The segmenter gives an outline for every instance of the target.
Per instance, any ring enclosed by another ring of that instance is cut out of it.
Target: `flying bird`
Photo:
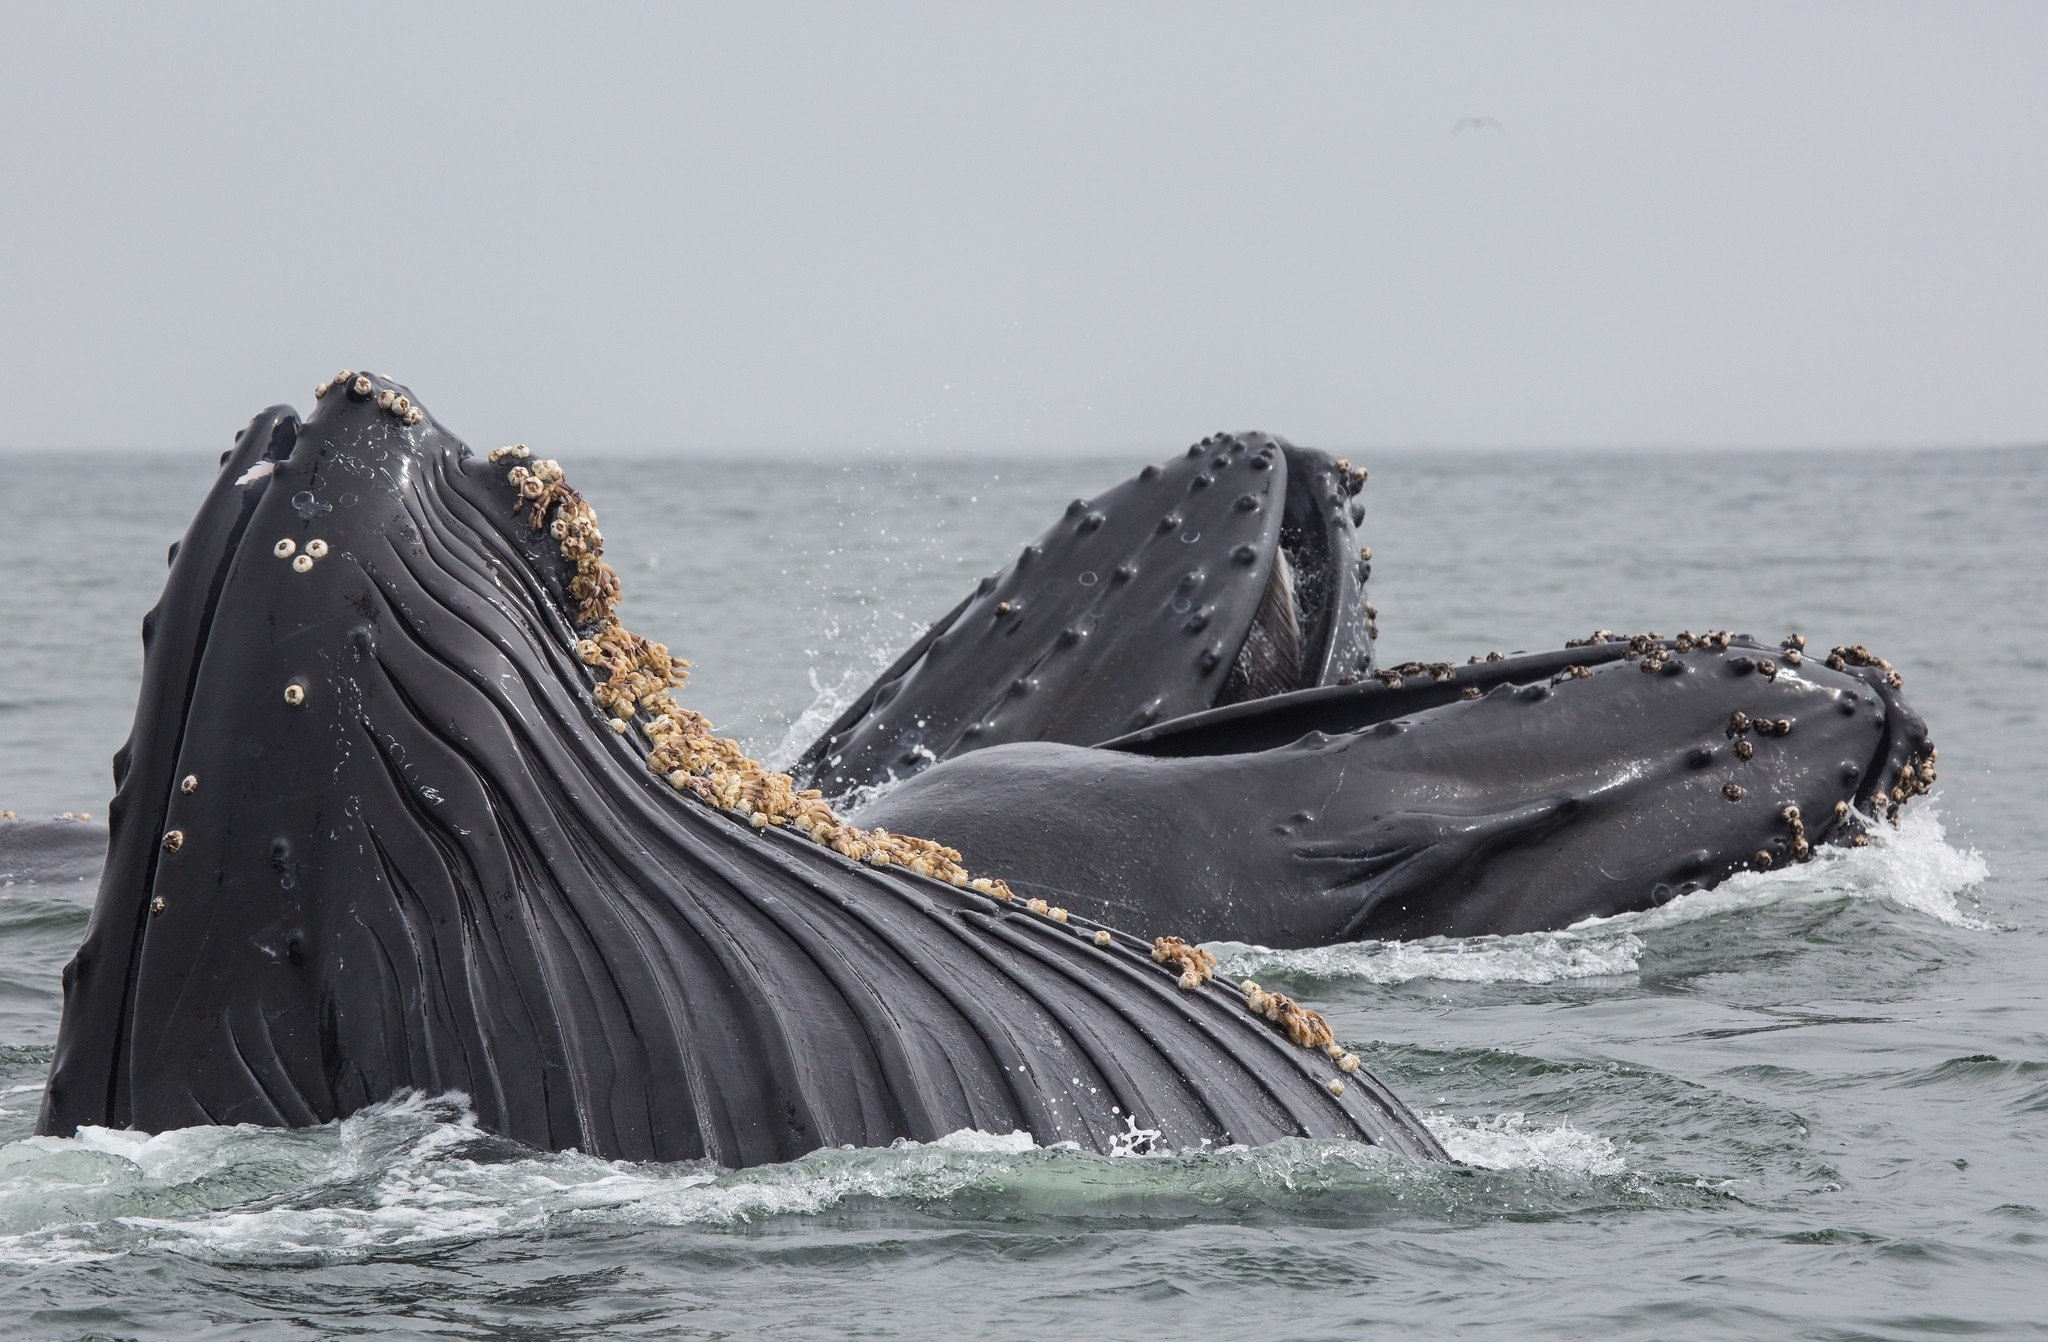
[[[1504,127],[1497,119],[1490,116],[1465,117],[1452,126],[1451,135],[1456,136],[1468,130],[1490,130],[1504,133]]]

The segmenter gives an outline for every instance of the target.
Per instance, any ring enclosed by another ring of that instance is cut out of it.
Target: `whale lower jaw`
[[[646,716],[612,719],[593,703],[591,672],[578,658],[578,575],[520,512],[519,488],[412,405],[407,390],[364,374],[338,381],[302,426],[281,409],[252,424],[178,550],[153,626],[93,921],[65,977],[65,1010],[38,1131],[67,1135],[83,1123],[153,1130],[204,1123],[321,1124],[405,1091],[466,1093],[483,1128],[538,1146],[629,1159],[709,1159],[732,1167],[786,1159],[825,1145],[875,1145],[974,1128],[1109,1151],[1134,1121],[1177,1148],[1302,1136],[1363,1140],[1429,1159],[1443,1154],[1418,1119],[1376,1081],[1250,1015],[1238,991],[1200,978],[1186,989],[1145,940],[902,871],[856,863],[789,830],[709,806],[650,775]]]

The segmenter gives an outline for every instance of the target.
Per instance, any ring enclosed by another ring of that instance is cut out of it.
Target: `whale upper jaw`
[[[1371,561],[1356,539],[1364,472],[1272,434],[1216,434],[1091,500],[1075,500],[1060,520],[940,620],[843,712],[792,768],[805,783],[834,795],[911,776],[938,759],[1011,741],[1040,740],[1087,745],[1214,706],[1277,692],[1357,680],[1373,671],[1372,619],[1364,597]]]

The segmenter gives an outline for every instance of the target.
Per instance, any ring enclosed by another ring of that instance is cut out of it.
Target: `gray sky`
[[[311,384],[344,364],[392,372],[470,441],[572,447],[1159,448],[1223,427],[1266,427],[1315,444],[1918,444],[2048,439],[2048,5],[1055,5],[556,6],[359,4],[121,7],[0,3],[0,446],[217,444],[264,403],[310,403]]]

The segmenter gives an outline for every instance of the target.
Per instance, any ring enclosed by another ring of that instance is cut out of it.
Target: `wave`
[[[84,1127],[75,1138],[32,1137],[0,1147],[0,1253],[18,1265],[164,1254],[254,1264],[331,1263],[482,1240],[605,1227],[692,1227],[710,1231],[890,1204],[912,1216],[1075,1218],[1241,1214],[1305,1201],[1369,1214],[1446,1180],[1448,1174],[1357,1143],[1294,1139],[1259,1147],[1170,1153],[1139,1139],[1125,1146],[1136,1158],[1100,1155],[1068,1143],[1041,1147],[1026,1133],[958,1132],[931,1142],[815,1151],[797,1160],[735,1171],[700,1162],[659,1164],[607,1161],[575,1152],[541,1153],[482,1131],[462,1097],[407,1095],[315,1129],[193,1128],[155,1134]],[[1428,1115],[1428,1126],[1463,1164],[1485,1170],[1602,1178],[1624,1169],[1611,1141],[1569,1125],[1531,1126],[1520,1112],[1488,1118]]]

